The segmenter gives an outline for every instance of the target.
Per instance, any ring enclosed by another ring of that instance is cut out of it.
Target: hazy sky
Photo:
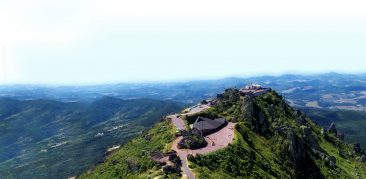
[[[125,0],[61,0],[0,0],[0,36],[1,54],[0,83],[101,83],[130,81],[150,81],[215,78],[230,76],[244,76],[260,74],[304,73],[317,73],[333,71],[358,73],[366,71],[366,1],[362,0],[310,0],[306,1],[282,0],[239,1],[193,0],[178,1],[170,0]]]

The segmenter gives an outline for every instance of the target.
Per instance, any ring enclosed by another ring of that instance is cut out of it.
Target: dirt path
[[[171,118],[171,121],[175,126],[178,130],[182,130],[186,129],[186,127],[185,122],[181,119],[183,118],[178,117],[179,115],[177,114],[173,114],[175,115],[171,115],[167,117]]]
[[[183,178],[194,179],[195,177],[194,173],[189,169],[188,162],[187,158],[188,154],[196,155],[197,154],[205,154],[224,148],[229,144],[233,142],[234,136],[234,131],[235,123],[228,122],[230,123],[221,130],[207,136],[205,138],[208,143],[206,147],[199,149],[194,150],[184,149],[178,149],[178,143],[184,138],[181,136],[174,140],[172,145],[172,149],[176,151],[182,162],[182,170],[184,175]],[[185,121],[184,123],[183,119],[179,115],[175,114],[170,116],[172,122],[178,130],[186,129]],[[210,107],[206,105],[198,105],[191,108],[189,108],[187,114],[194,114],[202,111]]]

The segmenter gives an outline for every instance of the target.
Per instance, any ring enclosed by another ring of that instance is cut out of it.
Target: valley
[[[327,129],[333,121],[338,130],[344,134],[344,142],[359,143],[364,149],[366,144],[364,131],[366,118],[364,98],[366,89],[364,87],[365,75],[330,74],[304,76],[298,75],[268,76],[245,78],[229,78],[218,80],[193,81],[174,83],[128,84],[119,84],[75,87],[71,86],[52,87],[32,86],[0,86],[0,143],[0,177],[27,176],[39,178],[47,178],[52,177],[61,178],[75,176],[104,162],[105,157],[117,155],[119,150],[126,150],[125,144],[139,136],[145,136],[148,130],[166,115],[172,119],[174,125],[164,124],[160,127],[172,129],[167,131],[173,133],[177,130],[184,130],[192,126],[197,114],[210,118],[216,117],[210,114],[217,106],[212,109],[211,102],[225,89],[257,82],[277,91],[290,106],[305,112],[312,120],[322,128]],[[161,175],[158,169],[151,169],[154,165],[145,155],[154,148],[168,152],[167,143],[180,153],[186,172],[191,162],[186,159],[189,154],[207,155],[208,152],[221,153],[215,151],[219,148],[225,147],[230,143],[219,137],[227,135],[235,145],[238,141],[238,131],[235,126],[228,126],[229,133],[222,134],[218,133],[204,138],[208,142],[207,149],[181,150],[174,145],[181,139],[171,139],[167,133],[165,138],[156,137],[157,144],[153,144],[151,148],[145,143],[147,150],[142,146],[135,146],[144,152],[143,164],[127,162],[129,167],[140,165],[150,169],[143,172],[139,169],[135,168],[131,174],[131,178],[143,176]],[[231,125],[231,120],[237,120],[228,114],[235,112],[234,108],[219,115],[227,117]],[[136,160],[141,154],[136,154],[126,158],[126,160]],[[194,106],[175,114],[170,114],[192,105]],[[205,98],[209,103],[201,103]],[[259,141],[264,139],[254,137]],[[268,145],[263,142],[259,145]],[[191,169],[194,171],[202,169]],[[151,134],[149,138],[155,135]]]
[[[103,160],[106,155],[119,148],[119,146],[140,135],[143,131],[148,129],[158,121],[163,116],[181,109],[182,105],[178,103],[169,102],[147,99],[125,100],[107,97],[90,102],[60,102],[48,100],[27,100],[27,101],[8,99],[0,99],[0,178],[65,178],[77,175]]]

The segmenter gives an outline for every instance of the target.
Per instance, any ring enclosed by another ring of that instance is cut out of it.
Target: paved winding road
[[[195,179],[195,175],[194,174],[189,168],[187,161],[188,150],[182,150],[177,148],[177,146],[178,142],[182,140],[182,138],[184,137],[180,136],[173,141],[172,149],[176,151],[182,162],[182,167],[183,177],[186,178],[191,179]],[[174,115],[168,116],[171,118],[171,122],[175,125],[177,129],[182,130],[186,129],[186,127],[185,123],[182,119],[182,118],[177,116],[180,116],[176,114]]]
[[[206,147],[199,149],[194,150],[184,149],[178,149],[178,143],[183,139],[182,135],[173,141],[172,149],[176,151],[182,162],[183,178],[195,179],[195,174],[189,169],[188,162],[187,158],[188,154],[196,155],[197,154],[205,154],[224,148],[229,144],[233,142],[234,136],[234,131],[235,123],[230,123],[219,131],[209,135],[205,137],[208,144]],[[177,129],[181,130],[186,129],[185,123],[179,115],[175,114],[170,116],[172,122],[176,127]],[[199,105],[192,108],[189,108],[187,114],[194,114],[206,110],[210,106],[204,105]]]

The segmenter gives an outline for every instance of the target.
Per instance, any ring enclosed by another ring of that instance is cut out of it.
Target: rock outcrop
[[[300,170],[306,160],[306,152],[304,143],[300,141],[297,135],[296,136],[294,132],[288,132],[286,138],[288,142],[288,152],[290,161],[292,162],[295,167],[295,170]]]
[[[327,131],[328,133],[337,135],[337,131],[335,123],[332,122],[330,126],[328,127]]]
[[[360,158],[360,162],[366,163],[366,157],[364,153]]]
[[[345,134],[343,133],[338,132],[336,136],[337,138],[343,141],[345,137]]]
[[[150,154],[150,158],[154,161],[161,165],[162,167],[163,172],[167,174],[176,173],[180,174],[181,170],[180,168],[182,164],[180,159],[177,154],[176,151],[173,150],[167,153],[155,152],[154,152]]]
[[[244,97],[241,108],[242,118],[249,124],[249,126],[253,127],[253,129],[262,134],[266,134],[269,130],[270,125],[268,120],[263,112],[260,108],[260,107],[255,104],[252,96],[244,96]]]
[[[324,159],[325,165],[332,169],[335,169],[336,167],[336,158],[333,156],[329,156]]]
[[[242,116],[241,116],[245,121],[251,125],[253,125],[254,108],[254,101],[252,97],[248,96],[244,96],[243,101],[241,108],[241,112]]]
[[[186,132],[185,132],[183,136],[183,138],[178,144],[178,148],[181,149],[195,149],[202,148],[208,145],[208,143],[199,131],[195,130],[190,130]]]
[[[357,143],[353,145],[353,154],[360,154],[362,151],[360,143]]]

